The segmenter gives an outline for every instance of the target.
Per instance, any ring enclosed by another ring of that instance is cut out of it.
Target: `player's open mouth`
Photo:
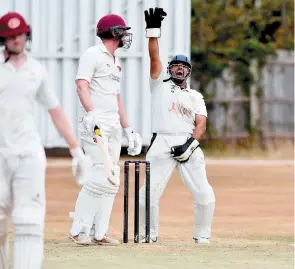
[[[182,77],[184,73],[183,72],[182,70],[178,70],[176,73],[176,74],[178,77]]]

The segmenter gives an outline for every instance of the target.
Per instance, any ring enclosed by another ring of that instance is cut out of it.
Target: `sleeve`
[[[52,109],[58,106],[59,104],[59,102],[54,91],[53,92],[53,87],[50,86],[49,79],[47,72],[44,67],[43,70],[43,76],[41,84],[37,92],[36,97],[37,101],[47,109],[47,110]]]
[[[76,81],[78,79],[84,79],[88,81],[90,84],[91,78],[92,80],[93,73],[96,67],[96,59],[93,55],[90,50],[86,50],[81,56],[79,62],[78,69],[76,77]]]
[[[151,76],[149,80],[150,88],[151,92],[152,92],[158,89],[162,89],[161,88],[163,84],[164,74],[164,68],[162,68],[162,70],[158,78],[156,79],[152,79]]]
[[[196,107],[195,114],[200,115],[204,115],[202,116],[208,117],[207,112],[206,105],[202,94],[198,93],[197,92]]]

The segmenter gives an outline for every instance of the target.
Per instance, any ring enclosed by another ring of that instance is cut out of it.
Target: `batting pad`
[[[113,179],[116,183],[116,185],[112,184],[108,179],[109,174],[108,173],[106,168],[104,164],[97,164],[92,167],[92,178],[89,179],[89,185],[93,183],[98,186],[94,188],[94,193],[97,188],[97,191],[101,193],[104,190],[101,190],[109,187],[111,192],[114,190],[118,189],[120,185],[120,167],[115,165],[111,167],[112,172],[114,172],[114,177]],[[108,192],[107,189],[106,192]]]
[[[94,237],[95,233],[95,218],[94,218],[92,227],[91,228],[89,234],[90,237]],[[70,219],[73,220],[74,220],[75,214],[75,212],[69,212]]]
[[[95,219],[96,231],[101,230],[105,230],[104,226],[108,226],[114,200],[119,188],[118,186],[114,186],[107,182],[103,182],[106,183],[88,181],[88,182],[84,184],[76,202],[75,211],[70,213],[70,217],[74,219],[70,233],[73,236],[75,236],[82,232],[89,236],[92,227]]]
[[[92,226],[95,215],[96,211],[97,213],[98,194],[85,189],[84,186],[83,187],[79,194],[75,207],[75,212],[70,212],[70,218],[74,220],[73,221],[70,233],[73,236],[75,236],[82,232],[89,236],[89,233]]]
[[[98,210],[95,216],[95,239],[98,240],[102,240],[105,235],[108,231],[110,218],[113,207],[114,200],[115,196],[114,195],[112,196],[108,195],[108,196],[99,197]]]

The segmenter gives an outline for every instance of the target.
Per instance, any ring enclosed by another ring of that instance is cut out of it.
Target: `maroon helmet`
[[[31,32],[31,28],[30,27],[26,22],[24,18],[18,13],[14,12],[9,12],[0,18],[0,38],[5,38],[10,36],[14,36],[25,33],[29,36],[30,36]]]
[[[131,46],[132,40],[132,33],[129,33],[126,31],[131,29],[131,27],[128,27],[122,17],[119,16],[115,14],[108,14],[100,19],[97,24],[97,28],[96,32],[97,34],[100,38],[109,39],[115,39],[120,41],[119,46],[119,47],[128,48]]]

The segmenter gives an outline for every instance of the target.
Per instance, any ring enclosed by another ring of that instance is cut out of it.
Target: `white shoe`
[[[91,237],[88,236],[84,233],[79,233],[79,235],[74,236],[70,235],[70,239],[75,243],[81,245],[88,245],[92,244],[92,242]]]
[[[150,243],[156,243],[157,241],[157,237],[152,238],[151,236],[149,242]],[[141,236],[140,243],[146,243],[146,238],[143,236]]]
[[[205,238],[199,237],[198,238],[194,238],[195,242],[196,243],[200,244],[205,243],[206,244],[210,243],[210,242],[209,238]]]

